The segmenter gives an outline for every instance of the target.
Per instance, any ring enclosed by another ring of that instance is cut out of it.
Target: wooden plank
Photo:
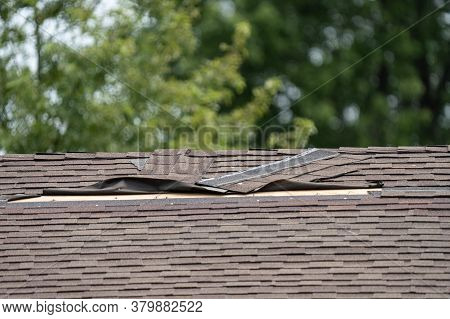
[[[99,201],[104,200],[108,201],[115,200],[138,200],[159,199],[182,198],[205,198],[234,197],[270,197],[303,196],[319,196],[342,195],[366,195],[370,192],[377,192],[382,190],[377,188],[369,189],[365,188],[363,189],[349,189],[327,190],[311,190],[289,191],[260,192],[248,194],[229,194],[225,195],[217,194],[203,194],[181,193],[148,194],[128,195],[94,195],[72,196],[42,196],[33,198],[21,199],[13,201],[14,203],[27,202],[40,202],[63,201]]]

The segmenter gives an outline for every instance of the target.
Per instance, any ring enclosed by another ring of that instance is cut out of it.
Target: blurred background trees
[[[450,142],[450,45],[450,18],[449,5],[442,1],[423,1],[419,0],[397,1],[368,1],[364,0],[342,1],[319,0],[315,1],[299,1],[295,0],[271,1],[248,0],[226,1],[204,1],[203,17],[197,24],[201,41],[207,48],[201,51],[208,55],[214,53],[218,43],[225,41],[231,32],[233,23],[243,19],[249,21],[253,31],[248,44],[249,56],[242,66],[242,73],[249,83],[248,88],[258,84],[267,76],[277,75],[283,80],[284,90],[277,95],[266,118],[261,119],[260,125],[275,116],[271,123],[290,123],[294,116],[308,117],[315,123],[319,133],[311,137],[310,143],[320,146],[348,146],[431,144],[446,143]],[[418,22],[423,17],[444,5],[444,7]],[[379,48],[384,42],[397,35],[392,41]],[[364,60],[352,66],[355,62],[367,55]],[[417,22],[411,29],[403,31]]]
[[[249,147],[301,147],[305,145],[326,147],[381,145],[447,144],[450,140],[450,51],[450,14],[448,4],[438,0],[379,1],[211,0],[96,1],[92,0],[0,0],[0,151],[18,152],[82,150],[98,151],[135,150],[140,142],[142,147]],[[153,141],[149,144],[144,135],[149,132]],[[235,128],[246,128],[237,133]]]

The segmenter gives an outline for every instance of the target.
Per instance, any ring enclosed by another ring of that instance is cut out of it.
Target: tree
[[[298,117],[312,118],[319,132],[311,138],[311,145],[330,147],[345,146],[436,144],[447,144],[450,139],[450,108],[449,85],[450,55],[448,43],[450,36],[449,4],[442,1],[378,1],[358,0],[352,1],[242,0],[202,1],[203,18],[196,24],[203,52],[208,55],[217,53],[216,44],[227,40],[232,32],[232,24],[243,19],[249,21],[253,31],[249,41],[249,56],[242,66],[242,74],[247,81],[248,86],[241,99],[265,78],[276,75],[283,80],[283,89],[275,99],[266,115],[258,122],[259,127],[273,124],[290,125]]]
[[[122,2],[107,13],[92,0],[23,0],[19,1],[3,1],[0,11],[0,39],[2,50],[0,57],[0,131],[1,149],[11,152],[58,151],[74,150],[89,151],[136,150],[138,145],[147,150],[156,147],[248,147],[248,137],[257,134],[255,125],[268,111],[273,97],[281,85],[277,78],[267,77],[258,85],[253,85],[244,102],[239,98],[247,83],[239,72],[247,52],[246,44],[251,32],[248,22],[240,21],[233,23],[230,41],[217,44],[221,53],[211,56],[199,54],[199,42],[192,26],[200,14],[196,1],[155,0]],[[311,131],[303,131],[298,135],[300,143],[305,143]],[[236,134],[236,127],[245,127],[244,136]],[[231,134],[224,134],[220,129],[232,126]],[[150,142],[146,139],[149,133],[153,136]]]

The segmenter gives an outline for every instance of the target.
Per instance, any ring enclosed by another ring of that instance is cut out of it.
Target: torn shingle
[[[63,159],[53,157],[45,160],[34,160],[34,154],[7,154],[0,157],[0,195],[29,194],[39,194],[45,188],[78,187],[82,181],[92,184],[109,178],[122,176],[153,175],[157,173],[159,177],[170,175],[183,175],[183,180],[196,181],[203,177],[208,178],[215,176],[225,175],[287,158],[299,154],[303,150],[277,150],[276,155],[271,151],[223,151],[211,152],[182,150],[180,156],[179,151],[172,150],[156,155],[150,152],[116,153],[65,153]],[[395,148],[357,148],[334,150],[340,154],[332,158],[318,161],[295,169],[282,171],[272,175],[255,179],[259,182],[269,182],[281,178],[311,174],[322,169],[333,170],[333,167],[341,167],[350,171],[342,175],[330,178],[327,183],[363,187],[376,175],[377,180],[384,181],[385,187],[446,187],[450,178],[450,172],[445,168],[450,167],[450,149],[440,146],[431,148],[419,147],[398,147],[396,153]],[[29,177],[44,178],[49,177],[48,182],[28,183]],[[59,176],[72,176],[74,182],[68,183],[58,179]],[[148,159],[144,168],[140,170],[142,160],[131,163],[130,159]],[[204,160],[212,161],[207,165],[197,165]],[[183,160],[175,167],[180,157],[193,160]],[[196,169],[189,170],[190,163]],[[183,174],[173,174],[179,171]],[[77,177],[80,182],[76,183]]]
[[[282,160],[262,165],[243,171],[232,174],[220,176],[220,177],[198,181],[198,184],[218,187],[229,184],[235,184],[249,179],[271,175],[288,168],[300,166],[323,159],[337,156],[338,153],[330,151],[312,149],[303,152],[300,154],[286,158]]]
[[[132,164],[136,166],[139,171],[143,170],[148,161],[148,158],[137,158],[135,159],[131,159],[129,160]]]

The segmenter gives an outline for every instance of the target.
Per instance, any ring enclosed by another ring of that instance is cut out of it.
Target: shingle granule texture
[[[22,203],[0,201],[0,298],[163,298],[393,298],[450,298],[450,155],[448,145],[435,147],[339,148],[339,156],[296,171],[282,172],[271,178],[278,178],[324,180],[328,183],[349,183],[357,186],[372,181],[382,181],[389,192],[364,195],[192,198],[124,201],[46,202]],[[144,174],[154,176],[176,176],[181,180],[192,181],[224,174],[267,163],[298,154],[302,150],[234,151],[209,152],[185,150],[161,150],[150,153],[76,153],[21,155],[7,155],[0,157],[0,194],[6,196],[18,194],[39,194],[46,188],[86,186],[110,177]]]

